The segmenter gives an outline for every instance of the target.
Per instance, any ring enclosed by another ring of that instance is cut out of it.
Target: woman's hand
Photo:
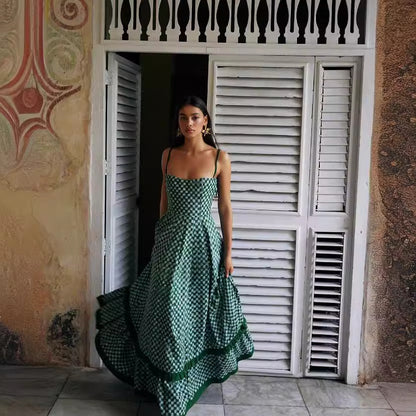
[[[227,255],[229,256],[226,256],[224,261],[225,271],[225,277],[228,278],[229,274],[232,274],[234,269],[232,263],[232,259],[231,255]]]

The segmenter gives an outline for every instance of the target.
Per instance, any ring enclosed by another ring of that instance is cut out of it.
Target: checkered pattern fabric
[[[252,357],[254,350],[254,344],[242,311],[238,290],[231,275],[226,279],[223,258],[223,241],[211,214],[212,201],[217,192],[217,177],[186,179],[166,174],[168,210],[157,222],[155,228],[155,240],[150,261],[132,284],[98,297],[99,307],[96,313],[97,334],[95,340],[97,350],[106,366],[120,379],[132,385],[137,391],[150,393],[156,396],[162,416],[184,416],[208,386],[213,382],[221,383],[238,370],[238,361]]]

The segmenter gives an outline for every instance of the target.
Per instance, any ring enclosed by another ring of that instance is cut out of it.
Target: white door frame
[[[104,283],[104,267],[103,254],[105,210],[104,202],[105,190],[104,168],[105,134],[106,121],[105,116],[105,85],[106,53],[110,51],[144,53],[172,53],[260,55],[293,56],[357,56],[362,58],[362,73],[361,77],[362,93],[360,99],[359,126],[357,165],[357,187],[355,209],[351,266],[353,271],[351,286],[351,303],[349,321],[345,380],[349,384],[358,384],[362,324],[363,318],[364,283],[366,279],[366,257],[367,248],[368,214],[370,191],[369,187],[374,99],[375,65],[375,34],[377,2],[370,0],[367,9],[366,36],[368,40],[367,45],[356,45],[344,47],[321,45],[306,46],[298,45],[234,45],[228,44],[213,46],[183,44],[179,46],[161,42],[147,42],[143,44],[125,41],[103,41],[104,15],[104,2],[94,1],[92,7],[93,38],[92,45],[92,64],[90,97],[91,103],[90,148],[89,195],[90,200],[89,221],[89,244],[90,262],[87,300],[89,312],[88,335],[89,365],[93,367],[101,367],[101,360],[95,348],[95,312],[98,306],[96,297],[103,293]]]

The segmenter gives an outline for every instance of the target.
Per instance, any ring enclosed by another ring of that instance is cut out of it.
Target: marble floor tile
[[[350,409],[328,408],[317,408],[309,407],[310,416],[395,416],[395,412],[393,410],[383,409],[356,409],[358,408]]]
[[[258,405],[297,406],[304,406],[303,400],[296,382],[294,379],[282,379],[277,377],[243,376],[231,377],[222,384],[224,404]]]
[[[76,372],[69,376],[67,382],[59,396],[61,398],[84,399],[128,401],[139,402],[139,397],[135,395],[133,387],[117,378],[106,369],[85,368],[84,370]]]
[[[327,393],[325,388],[323,385],[319,386],[315,385],[305,385],[301,384],[299,387],[306,406],[317,407],[334,407],[334,404]]]
[[[298,385],[301,391],[307,407],[322,408],[363,408],[386,409],[391,409],[391,407],[379,390],[373,389],[364,389],[357,386],[345,385],[339,385],[335,387],[327,387],[324,383],[320,386],[316,386]]]
[[[292,377],[270,376],[262,376],[245,374],[245,375],[237,373],[230,376],[227,380],[238,380],[249,379],[255,382],[268,381],[266,380],[277,381],[281,383],[287,382],[290,383],[296,383],[296,378]]]
[[[0,415],[5,416],[46,416],[56,400],[56,397],[21,396],[12,396],[2,395],[0,398]]]
[[[331,380],[327,379],[323,379],[321,380],[324,386],[329,387],[344,387],[344,386],[353,388],[358,389],[356,388],[367,390],[379,390],[377,384],[366,384],[362,385],[346,384],[345,381],[337,379]]]
[[[377,384],[353,385],[347,385],[344,381],[336,379],[331,380],[327,379],[303,378],[296,379],[299,386],[308,386],[323,387],[321,388],[328,387],[341,387],[345,386],[354,387],[358,387],[362,389],[378,390],[379,388]]]
[[[225,412],[225,416],[308,416],[309,414],[305,407],[297,407],[275,406],[248,405],[224,405]]]
[[[201,404],[195,403],[188,412],[186,416],[224,416],[224,409],[222,405],[208,404]]]
[[[0,379],[22,379],[27,378],[34,379],[45,379],[55,377],[65,377],[77,371],[79,371],[84,367],[58,367],[36,366],[10,365],[0,365]]]
[[[196,403],[201,404],[222,404],[223,402],[222,391],[222,387],[220,383],[214,383],[210,385],[209,385],[199,398]]]
[[[402,412],[407,411],[416,412],[416,383],[402,383],[380,382],[378,384],[380,389],[384,396],[396,412]]]
[[[207,404],[203,404],[195,403],[188,412],[186,416],[224,416],[224,410],[222,405]],[[160,412],[159,407],[156,403],[141,403],[139,409],[137,416],[160,416]]]
[[[138,403],[118,401],[109,401],[89,400],[67,399],[58,398],[56,402],[48,416],[136,416],[138,408]]]
[[[0,378],[0,395],[32,396],[52,397],[57,396],[60,392],[67,379],[68,375],[60,375],[52,378],[25,377],[13,379],[14,378],[4,379]]]

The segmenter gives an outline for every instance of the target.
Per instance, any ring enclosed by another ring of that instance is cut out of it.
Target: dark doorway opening
[[[138,205],[139,213],[138,270],[139,274],[150,259],[154,238],[154,225],[159,216],[160,195],[162,178],[161,163],[161,156],[163,149],[169,145],[173,129],[174,114],[177,103],[183,95],[196,95],[207,102],[208,70],[209,55],[195,54],[136,53],[118,53],[122,56],[139,65],[142,71],[141,94],[140,141],[140,165]]]

